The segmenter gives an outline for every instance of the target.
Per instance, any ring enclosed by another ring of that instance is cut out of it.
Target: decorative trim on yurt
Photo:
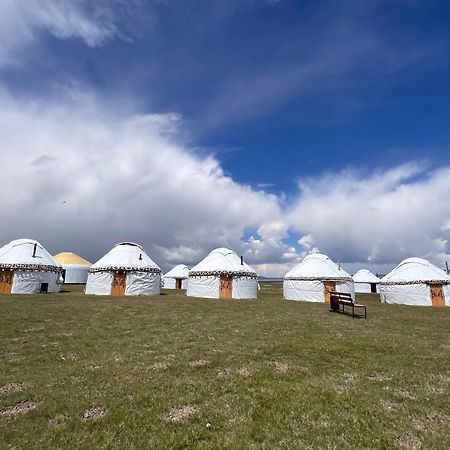
[[[34,271],[49,272],[62,273],[64,268],[50,265],[30,264],[6,264],[0,263],[0,270],[15,270]]]

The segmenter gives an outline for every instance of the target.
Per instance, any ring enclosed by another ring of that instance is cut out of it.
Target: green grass
[[[0,447],[27,448],[321,448],[450,448],[449,418],[450,346],[450,309],[381,305],[373,294],[359,296],[358,301],[368,304],[368,320],[329,313],[326,305],[282,300],[281,284],[263,282],[259,301],[224,301],[188,298],[184,294],[167,291],[157,298],[104,298],[83,295],[81,287],[65,287],[66,292],[56,295],[0,296],[0,388],[10,383],[23,383],[23,391],[0,394],[0,410],[24,399],[39,402],[36,409],[17,415],[0,415]],[[194,414],[178,422],[171,421],[173,408],[194,407]],[[82,420],[84,412],[94,406],[104,408],[105,416],[92,420]]]

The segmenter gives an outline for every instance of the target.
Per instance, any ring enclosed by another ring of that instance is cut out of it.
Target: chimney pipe
[[[142,252],[139,256],[139,260],[142,260]]]
[[[243,267],[244,263],[243,256],[240,257],[241,261],[241,264]]]
[[[447,261],[445,264],[446,264],[446,271],[448,275],[450,273],[449,269],[449,265]]]
[[[33,252],[32,257],[36,257],[37,244],[35,243],[33,248]]]

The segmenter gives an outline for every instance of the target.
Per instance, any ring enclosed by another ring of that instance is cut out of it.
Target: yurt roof
[[[183,279],[187,279],[189,275],[189,270],[190,270],[188,266],[183,264],[180,264],[175,266],[169,271],[164,275],[164,278],[172,278]]]
[[[382,278],[381,282],[385,284],[406,284],[429,283],[447,284],[450,283],[450,276],[443,270],[437,267],[425,259],[415,257],[411,258],[408,258],[404,260],[395,268],[385,276]]]
[[[256,271],[244,262],[241,265],[241,258],[232,250],[225,248],[217,248],[209,253],[204,259],[191,269],[188,276],[199,276],[222,275],[249,277],[256,278],[257,276]]]
[[[0,249],[0,268],[7,269],[39,270],[50,271],[58,271],[62,270],[60,265],[51,255],[38,241],[31,239],[18,239],[12,241],[1,248]]]
[[[129,242],[123,242],[117,244],[105,255],[90,267],[90,272],[109,271],[113,270],[114,271],[134,271],[160,273],[161,271],[159,267],[148,255],[140,245]]]
[[[380,282],[380,278],[379,278],[367,269],[359,269],[353,276],[353,281],[356,283],[378,283]]]
[[[326,281],[353,281],[350,275],[336,264],[326,255],[318,253],[313,253],[308,255],[296,266],[288,272],[286,274],[284,278],[292,280],[300,280],[311,281],[315,280]]]
[[[54,259],[59,263],[62,265],[80,265],[91,266],[92,263],[78,255],[72,252],[62,252],[55,255],[54,254]]]

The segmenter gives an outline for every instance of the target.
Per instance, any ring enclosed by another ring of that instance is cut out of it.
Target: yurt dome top
[[[189,270],[190,270],[188,266],[183,264],[180,264],[175,266],[163,276],[166,278],[169,278],[186,279],[189,277]]]
[[[450,284],[450,276],[443,270],[437,267],[425,259],[413,257],[404,260],[388,274],[382,278],[381,283],[386,284],[418,284],[423,283]]]
[[[59,263],[63,265],[79,265],[90,266],[92,263],[78,255],[72,252],[61,252],[56,255],[54,255],[54,259]]]
[[[247,264],[232,250],[225,248],[217,248],[209,253],[205,258],[190,270],[189,276],[215,276],[222,275],[257,278],[257,272]]]
[[[108,271],[135,271],[144,272],[161,273],[159,266],[152,260],[140,245],[129,242],[123,242],[117,244],[105,255],[92,265],[89,271],[91,272]]]
[[[288,280],[297,280],[312,281],[316,280],[323,281],[352,281],[352,277],[344,270],[336,264],[326,255],[318,253],[310,253],[300,263],[288,272],[286,274],[284,278]]]
[[[356,283],[378,283],[382,280],[375,275],[367,269],[359,269],[353,276],[353,281]]]
[[[18,239],[12,241],[1,248],[0,249],[0,268],[7,269],[38,270],[58,272],[62,272],[62,267],[38,241],[31,239]]]

